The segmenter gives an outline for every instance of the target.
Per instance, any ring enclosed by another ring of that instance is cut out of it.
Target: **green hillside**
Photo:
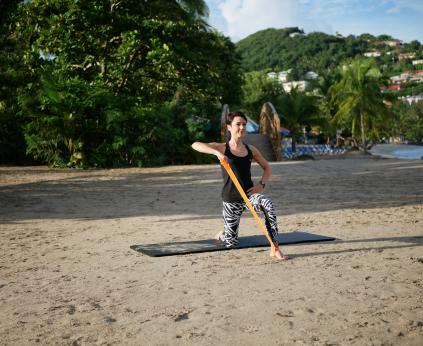
[[[387,75],[413,67],[409,61],[399,61],[398,55],[404,52],[416,52],[416,58],[421,58],[423,52],[421,44],[417,41],[391,46],[387,42],[396,40],[388,35],[375,36],[364,34],[357,36],[352,35],[345,37],[338,35],[331,35],[320,32],[306,34],[298,28],[268,29],[257,32],[238,42],[236,46],[242,58],[242,66],[245,72],[263,70],[283,71],[292,68],[297,78],[302,78],[306,72],[311,70],[319,73],[339,66],[343,61],[361,56],[367,52],[377,50],[382,54],[376,59],[378,64]]]

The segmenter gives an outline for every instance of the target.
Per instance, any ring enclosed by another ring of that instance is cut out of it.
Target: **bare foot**
[[[273,257],[280,260],[289,260],[290,258],[289,256],[285,255],[284,256],[278,248],[277,250],[273,247],[272,246],[270,253],[270,257]]]
[[[222,231],[221,231],[215,235],[213,239],[218,240],[220,240],[220,236],[223,235],[224,231],[223,229]]]

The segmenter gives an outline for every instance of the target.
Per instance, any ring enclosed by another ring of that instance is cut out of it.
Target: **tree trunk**
[[[361,136],[363,150],[366,152],[367,151],[366,146],[365,128],[364,119],[364,115],[362,111],[360,114]]]
[[[294,154],[296,151],[296,134],[295,130],[291,130],[292,146],[292,153]]]

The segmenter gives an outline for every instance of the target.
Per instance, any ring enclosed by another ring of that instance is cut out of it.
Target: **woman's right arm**
[[[219,160],[226,160],[226,158],[224,154],[225,147],[225,143],[214,143],[216,142],[211,143],[195,142],[192,144],[192,148],[197,151],[202,153],[216,155]]]

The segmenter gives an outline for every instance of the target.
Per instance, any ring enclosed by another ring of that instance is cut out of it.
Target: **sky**
[[[364,33],[369,33],[376,36],[386,34],[406,42],[417,40],[423,44],[423,0],[206,0],[209,10],[209,24],[236,42],[257,31],[269,28],[300,27],[306,34],[317,31],[333,34],[339,33],[346,36],[351,34],[357,36]]]

